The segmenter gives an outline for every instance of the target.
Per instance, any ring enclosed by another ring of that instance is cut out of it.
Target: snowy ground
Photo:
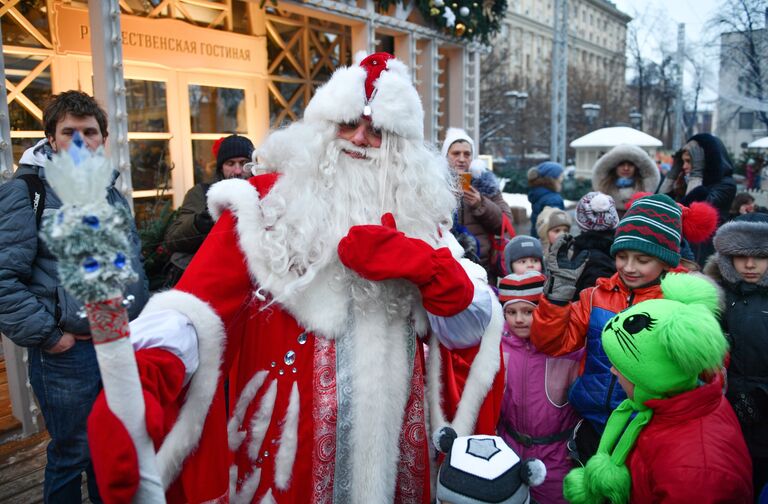
[[[526,215],[530,218],[531,210],[531,205],[528,199],[527,194],[509,193],[504,193],[503,191],[502,195],[504,199],[510,207],[521,207],[526,209]],[[566,209],[570,209],[575,208],[577,201],[564,200]]]

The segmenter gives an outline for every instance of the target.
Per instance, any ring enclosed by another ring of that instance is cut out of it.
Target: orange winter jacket
[[[617,273],[609,278],[599,278],[595,286],[582,290],[578,301],[562,306],[557,305],[542,297],[534,313],[530,340],[538,350],[552,356],[561,356],[586,347],[581,375],[574,383],[569,392],[569,401],[579,414],[586,419],[601,433],[611,411],[627,397],[610,371],[611,365],[602,347],[601,334],[604,326],[614,315],[630,306],[649,299],[662,298],[662,292],[659,283],[636,289],[628,289]]]
[[[578,301],[561,306],[551,302],[543,296],[534,314],[531,332],[531,340],[538,350],[553,356],[561,356],[580,349],[586,344],[587,334],[593,309],[598,308],[609,311],[615,314],[639,302],[663,297],[659,283],[637,289],[628,289],[617,273],[608,278],[599,278],[595,286],[582,290]],[[602,332],[602,326],[597,329]]]

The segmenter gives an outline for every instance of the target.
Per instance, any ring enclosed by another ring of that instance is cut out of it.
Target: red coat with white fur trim
[[[191,319],[199,338],[200,366],[177,403],[167,405],[166,418],[178,417],[157,455],[170,502],[204,502],[228,499],[239,502],[362,502],[429,502],[429,433],[426,428],[424,378],[426,374],[422,341],[413,335],[428,335],[425,312],[420,306],[401,320],[383,320],[386,314],[372,313],[363,318],[351,316],[348,338],[316,336],[325,328],[344,325],[350,314],[340,305],[349,295],[326,287],[330,279],[319,275],[300,302],[268,305],[271,297],[258,294],[258,257],[248,256],[248,241],[258,238],[250,232],[259,195],[268,192],[277,176],[261,176],[250,180],[219,183],[208,194],[221,217],[175,289],[153,297],[146,310],[175,309]],[[499,410],[492,401],[480,406],[497,377],[501,315],[497,309],[480,347],[462,352],[464,362],[483,361],[473,373],[468,366],[453,370],[452,382],[429,387],[432,396],[467,388],[473,397],[445,401],[457,432],[472,433],[478,411],[488,412],[481,425],[494,425]],[[229,416],[224,407],[223,380],[229,379]],[[433,341],[438,354],[449,355]],[[440,398],[430,400],[440,408]]]

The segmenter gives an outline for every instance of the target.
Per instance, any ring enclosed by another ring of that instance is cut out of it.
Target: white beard
[[[419,238],[434,246],[438,240],[438,228],[449,221],[454,199],[447,168],[444,186],[423,167],[412,168],[397,162],[403,156],[392,156],[392,151],[398,148],[397,139],[385,134],[381,149],[360,149],[343,140],[330,138],[325,141],[325,150],[314,158],[313,166],[288,167],[273,188],[261,201],[263,228],[255,255],[262,258],[267,274],[258,279],[261,290],[270,293],[274,301],[291,304],[288,300],[313,284],[321,276],[335,291],[351,293],[354,307],[364,313],[385,306],[388,313],[402,315],[412,304],[416,291],[411,283],[398,280],[371,283],[345,268],[339,261],[337,250],[338,243],[354,225],[380,224],[383,213],[392,212],[400,230],[410,237]],[[355,159],[342,150],[364,154],[369,159]],[[426,161],[433,161],[428,150],[422,147]],[[293,148],[303,143],[293,138]],[[315,150],[322,148],[323,142],[316,142]],[[438,165],[435,169],[439,175],[444,166]]]

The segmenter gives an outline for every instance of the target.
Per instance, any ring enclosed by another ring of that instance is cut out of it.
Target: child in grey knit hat
[[[527,271],[534,270],[532,271],[542,272],[542,263],[543,253],[541,244],[539,240],[531,236],[523,235],[518,235],[508,242],[504,250],[504,258],[507,271],[514,274],[522,274]]]

